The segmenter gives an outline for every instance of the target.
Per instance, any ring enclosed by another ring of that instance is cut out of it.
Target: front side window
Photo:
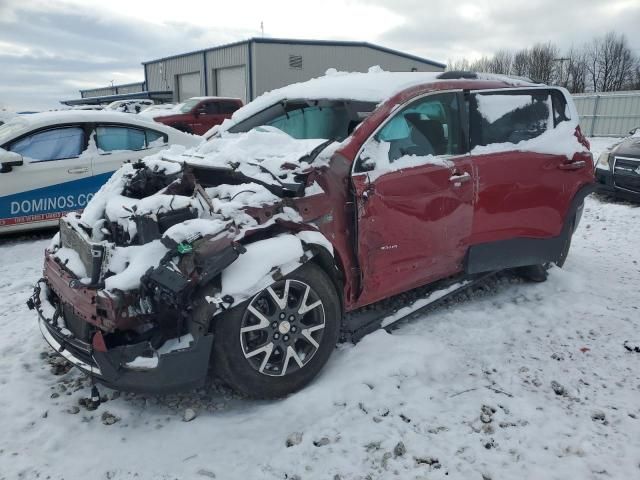
[[[494,144],[511,143],[515,144],[538,137],[549,129],[554,127],[554,116],[552,112],[552,103],[548,90],[534,91],[490,92],[471,95],[470,101],[470,135],[472,147]],[[560,122],[560,114],[557,118]]]
[[[419,158],[461,154],[463,150],[457,93],[443,93],[428,96],[415,101],[396,113],[392,117],[367,144],[356,166],[356,171],[366,171],[391,167],[401,159],[406,160],[407,165]]]
[[[84,145],[84,130],[79,127],[65,127],[52,129],[39,132],[21,139],[13,143],[9,146],[9,150],[36,161],[46,161],[59,160],[78,157],[82,152]]]
[[[145,133],[143,130],[126,127],[114,126],[98,126],[96,129],[96,139],[97,147],[104,152],[124,150],[140,150],[145,148],[146,144]]]

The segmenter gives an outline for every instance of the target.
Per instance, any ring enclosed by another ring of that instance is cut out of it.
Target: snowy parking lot
[[[564,269],[553,268],[545,284],[529,284],[504,274],[389,332],[379,331],[364,338],[358,345],[341,344],[319,377],[303,391],[278,401],[250,401],[214,384],[185,394],[158,396],[122,394],[100,387],[104,400],[97,410],[88,410],[82,402],[91,392],[87,379],[51,355],[38,330],[35,316],[24,304],[40,275],[46,239],[8,239],[0,245],[0,480],[19,479],[336,479],[623,479],[640,478],[640,249],[640,207],[593,196],[586,199],[584,214]],[[612,139],[594,139],[592,149],[596,156]]]

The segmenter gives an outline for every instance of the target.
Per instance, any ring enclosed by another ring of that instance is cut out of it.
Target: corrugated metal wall
[[[149,91],[173,91],[174,101],[178,101],[178,93],[177,76],[182,74],[199,73],[201,82],[200,95],[216,95],[215,69],[237,66],[246,66],[248,59],[248,43],[226,47],[207,51],[203,53],[202,51],[175,57],[160,60],[145,64],[147,82]]]
[[[161,60],[151,63],[145,64],[147,85],[149,91],[173,91],[174,102],[178,100],[178,93],[177,76],[181,74],[190,73],[200,73],[201,91],[204,96],[204,57],[201,51],[190,54]]]
[[[245,42],[224,47],[158,60],[145,64],[148,91],[173,91],[174,102],[178,100],[177,75],[199,72],[201,83],[201,95],[217,95],[219,92],[216,84],[217,70],[225,68],[245,66],[245,92],[253,98],[269,90],[323,75],[328,68],[352,71],[365,71],[373,65],[379,65],[384,69],[390,71],[443,71],[442,67],[364,46],[326,45],[316,45],[289,43],[275,43]],[[302,56],[302,68],[292,68],[289,63],[290,55]],[[253,61],[252,69],[248,66],[250,57]],[[253,72],[253,79],[248,79]],[[252,50],[250,55],[249,49],[251,45]]]
[[[137,93],[140,92],[145,91],[144,84],[144,82],[139,82],[141,83],[130,84],[119,86],[118,85],[117,92],[119,94]]]
[[[573,96],[580,118],[581,127],[584,133],[589,136],[626,136],[631,129],[640,126],[640,91],[631,91],[629,92],[616,92],[592,94],[579,94]]]
[[[104,88],[99,88],[88,90],[81,90],[81,98],[88,98],[100,96],[113,95],[115,94],[115,88],[109,87],[102,87]]]
[[[220,49],[207,51],[206,55],[208,92],[209,95],[218,95],[216,80],[216,70],[223,68],[244,66],[247,73],[247,77],[245,80],[245,88],[248,92],[247,86],[249,81],[248,77],[248,43],[244,43]]]
[[[139,82],[137,83],[133,83],[103,87],[94,89],[80,90],[81,98],[90,98],[94,97],[111,95],[132,93],[136,93],[141,92],[145,90],[144,86],[144,82]]]
[[[254,43],[254,89],[253,93],[254,98],[267,91],[293,83],[307,80],[311,78],[323,75],[328,68],[351,71],[367,71],[370,66],[378,65],[387,71],[411,71],[413,67],[419,71],[442,71],[442,68],[400,56],[366,47],[354,46],[337,46],[263,43]],[[290,68],[289,63],[289,55],[302,56],[302,68]]]

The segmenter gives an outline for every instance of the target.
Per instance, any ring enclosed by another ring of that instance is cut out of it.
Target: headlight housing
[[[610,170],[610,166],[609,162],[610,156],[610,152],[602,152],[600,155],[596,165],[596,168],[607,170]]]

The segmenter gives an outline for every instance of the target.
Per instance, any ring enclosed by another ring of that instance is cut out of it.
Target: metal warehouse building
[[[389,71],[444,71],[445,64],[364,42],[295,40],[289,39],[253,38],[248,40],[194,52],[143,62],[146,86],[149,91],[172,91],[174,101],[182,101],[190,97],[204,95],[236,97],[249,101],[269,90],[323,75],[328,68],[351,71],[365,71],[375,64]]]
[[[237,97],[246,102],[269,90],[323,75],[329,67],[347,71],[365,71],[376,64],[388,71],[444,71],[445,64],[365,42],[304,40],[265,38],[252,38],[247,40],[220,46],[143,62],[145,82],[81,91],[81,99],[62,101],[66,104],[98,103],[127,98],[153,98],[159,101],[169,101],[180,102],[194,96],[214,96]]]

